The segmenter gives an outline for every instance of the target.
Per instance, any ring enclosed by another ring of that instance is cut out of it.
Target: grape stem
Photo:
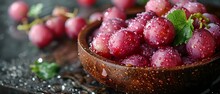
[[[206,28],[210,28],[207,23],[211,22],[210,21],[207,17],[204,16],[200,13],[195,13],[191,15],[190,18],[194,18],[199,20],[199,26],[200,24],[199,29],[202,29],[204,25]]]
[[[42,18],[36,17],[35,18],[32,22],[28,23],[28,20],[27,19],[22,21],[22,24],[20,24],[17,26],[17,30],[22,31],[26,31],[24,32],[28,33],[31,27],[37,24],[41,24],[48,20],[49,19],[53,17],[50,15],[48,16],[46,16]],[[74,9],[73,13],[68,12],[63,15],[68,18],[76,17],[76,16],[78,13],[78,9]]]

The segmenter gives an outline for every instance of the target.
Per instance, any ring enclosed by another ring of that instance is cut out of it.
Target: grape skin
[[[85,28],[86,23],[85,19],[81,17],[77,16],[79,17],[74,17],[67,20],[65,24],[66,34],[67,34],[69,38],[73,39],[77,39],[79,33],[83,28],[84,26]]]
[[[125,29],[121,29],[123,30],[119,30],[119,31],[114,33],[110,38],[109,40],[108,47],[110,49],[110,53],[114,56],[116,57],[114,58],[124,58],[135,53],[136,49],[138,49],[140,45],[140,42],[138,36],[137,36],[132,32]]]
[[[27,4],[23,1],[17,1],[13,2],[10,6],[8,10],[9,15],[13,20],[17,21],[21,21],[26,18],[27,18],[27,14],[29,10],[29,8],[28,4]]]
[[[111,0],[115,6],[123,10],[125,10],[134,6],[136,1],[137,0]]]
[[[90,7],[96,3],[96,0],[77,0],[78,4],[84,7]]]
[[[154,47],[167,46],[173,41],[175,34],[175,30],[173,24],[168,20],[164,18],[160,17],[156,18],[154,18],[149,21],[145,27],[144,32],[144,37],[146,42],[150,45]]]
[[[108,42],[110,38],[111,34],[109,33],[99,33],[96,37],[95,36],[90,44],[90,49],[94,52],[100,55],[101,56],[108,58],[111,58],[112,54],[111,56],[110,51],[108,47]]]
[[[53,38],[53,34],[52,34],[50,29],[49,29],[43,24],[36,24],[38,25],[34,25],[31,29],[28,35],[29,36],[29,40],[36,46],[40,48],[43,48],[47,46],[52,42]]]
[[[148,1],[145,7],[145,8],[146,13],[148,11],[153,11],[154,12],[159,16],[163,15],[169,11],[172,7],[171,2],[170,4],[169,0],[151,0],[149,1]]]
[[[121,10],[116,7],[111,7],[113,8],[108,8],[104,13],[103,21],[104,19],[104,21],[110,19],[114,18],[118,18],[124,20],[126,20],[126,16],[125,12]]]
[[[219,42],[220,38],[220,25],[212,23],[208,24],[209,28],[206,28],[212,35],[214,37],[216,44],[217,49],[220,49],[220,40]]]
[[[176,50],[171,47],[166,47],[168,48],[160,49],[153,54],[151,63],[152,67],[162,67],[166,68],[178,66],[182,65],[183,63],[181,59],[181,57],[177,50]]]
[[[99,29],[100,32],[105,33],[113,33],[123,28],[127,27],[126,23],[121,19],[115,18],[111,19],[109,19],[102,22],[102,24]]]
[[[64,19],[60,17],[56,17],[52,18],[46,21],[46,23],[45,23],[48,28],[51,29],[52,32],[55,38],[62,38],[65,34],[65,19]]]
[[[215,51],[216,46],[215,41],[213,37],[210,32],[204,29],[199,29],[193,32],[195,33],[193,35],[186,44],[187,51],[189,55],[190,56],[194,59],[202,59],[213,55]]]
[[[121,63],[126,65],[127,66],[143,67],[147,67],[151,65],[150,64],[149,60],[142,56],[137,54],[138,55],[134,55],[130,56],[122,61]]]
[[[185,4],[184,5],[183,7],[187,9],[187,11],[188,9],[191,14],[198,13],[203,13],[207,12],[207,11],[204,5],[198,2],[189,2]]]
[[[98,20],[102,20],[103,16],[103,13],[98,12],[94,12],[96,13],[91,14],[89,18],[89,22],[92,23],[90,22],[94,22]]]

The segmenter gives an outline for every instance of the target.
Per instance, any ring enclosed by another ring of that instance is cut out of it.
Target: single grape
[[[78,4],[85,7],[90,7],[96,3],[96,0],[77,0]]]
[[[65,24],[65,29],[67,34],[69,38],[73,39],[77,39],[79,33],[83,28],[84,27],[86,26],[86,22],[84,18],[77,16],[79,17],[74,17],[67,20]]]
[[[62,18],[58,16],[53,18],[52,18],[46,21],[46,23],[45,23],[48,28],[51,29],[52,32],[55,38],[60,38],[64,36],[65,32],[65,19]]]
[[[94,22],[98,20],[101,20],[103,17],[103,13],[98,12],[94,12],[96,13],[91,14],[89,18],[89,22]]]
[[[175,6],[171,8],[164,16],[166,18],[168,17],[166,16],[176,10],[184,10],[184,11],[186,15],[187,20],[191,15],[191,14],[186,8],[177,6]]]
[[[141,19],[132,19],[128,24],[127,30],[128,29],[130,31],[134,32],[139,38],[141,41],[144,41],[144,36],[143,38],[144,35],[143,34],[144,28],[146,24],[147,23],[142,20],[141,22]]]
[[[113,8],[109,8],[104,12],[104,16],[103,19],[106,20],[114,18],[119,18],[123,20],[126,20],[126,16],[125,12],[115,7],[111,7]]]
[[[182,65],[183,63],[181,59],[181,57],[179,53],[177,52],[179,51],[177,51],[171,47],[166,47],[168,48],[160,49],[153,54],[151,63],[152,67],[162,67],[166,68],[178,66]]]
[[[215,51],[215,47],[216,47],[215,41],[213,37],[210,32],[204,29],[199,29],[195,31],[193,35],[189,40],[186,45],[187,51],[190,56],[195,59],[200,59],[208,57],[213,55]]]
[[[211,23],[213,23],[220,24],[220,19],[216,16],[212,14],[208,13],[203,13],[203,16],[207,17]]]
[[[123,10],[125,10],[134,6],[136,2],[136,0],[111,0],[115,6]]]
[[[29,39],[35,46],[36,46],[40,48],[44,48],[45,47],[51,43],[53,39],[53,34],[52,34],[50,29],[49,29],[43,24],[36,24],[38,25],[34,25],[30,30],[29,35],[28,33]]]
[[[21,21],[26,18],[27,18],[27,14],[29,10],[29,8],[28,4],[23,1],[16,1],[14,2],[10,5],[10,6],[8,10],[9,15],[13,20],[17,21]]]
[[[110,53],[114,56],[116,57],[114,58],[124,58],[135,53],[136,52],[138,51],[135,51],[139,48],[140,44],[139,38],[132,32],[125,29],[123,29],[119,30],[120,31],[114,33],[110,38],[109,40],[108,47],[110,49]]]
[[[59,7],[55,7],[52,12],[52,15],[54,16],[58,16],[61,17],[59,16],[65,17],[66,13],[68,13],[68,9],[65,7],[57,6]]]
[[[143,34],[144,34],[145,41],[151,46],[155,47],[166,46],[172,43],[175,36],[175,30],[173,24],[168,20],[164,18],[160,17],[156,18],[154,18],[149,21],[145,27]]]
[[[220,47],[220,25],[212,23],[208,24],[209,28],[206,28],[212,35],[214,37],[216,44],[217,49],[219,49]]]
[[[171,2],[170,4],[169,0],[149,0],[146,5],[145,7],[145,11],[150,11],[150,10],[154,12],[159,16],[160,16],[168,12],[172,7]]]
[[[106,33],[113,33],[121,29],[126,27],[127,26],[126,23],[121,19],[116,18],[112,19],[109,19],[102,22],[102,24],[99,29],[101,31],[99,32]]]
[[[93,39],[91,43],[90,44],[90,49],[94,52],[100,55],[101,56],[105,57],[106,58],[111,58],[112,54],[111,56],[110,51],[108,47],[108,42],[110,38],[111,34],[109,33],[101,33],[99,34],[95,37]]]
[[[131,56],[130,56],[122,61],[121,63],[126,65],[127,66],[141,67],[145,67],[150,66],[150,64],[149,60],[144,57],[140,55],[133,55]]]
[[[198,2],[189,2],[187,3],[183,6],[183,7],[187,9],[191,14],[198,13],[203,13],[207,12],[205,6],[202,4]]]

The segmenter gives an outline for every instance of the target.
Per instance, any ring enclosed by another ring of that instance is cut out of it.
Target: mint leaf
[[[185,10],[174,10],[174,11],[170,13],[167,15],[167,19],[172,22],[175,28],[176,34],[173,44],[177,46],[178,45],[180,45],[187,42],[192,36],[193,31],[194,29],[193,24],[192,24],[194,20],[192,18],[191,20],[191,16],[187,21],[186,15],[184,11]]]
[[[31,65],[31,69],[33,73],[34,73],[40,78],[45,80],[50,79],[55,76],[57,75],[59,68],[59,67],[56,63],[42,62],[36,61],[35,60],[34,65]]]
[[[146,3],[150,0],[137,0],[137,3],[140,5],[146,5]]]
[[[28,16],[30,17],[37,18],[42,11],[43,5],[42,3],[38,3],[38,4],[31,6],[30,11],[29,9]]]

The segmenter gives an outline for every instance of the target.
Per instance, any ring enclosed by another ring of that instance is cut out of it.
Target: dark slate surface
[[[0,0],[0,90],[2,94],[11,93],[43,93],[81,93],[85,94],[90,93],[119,93],[105,87],[101,85],[93,79],[88,74],[84,72],[77,58],[76,41],[60,41],[57,45],[49,47],[43,50],[40,50],[35,47],[29,42],[27,37],[25,33],[18,31],[16,31],[15,26],[17,24],[10,20],[7,14],[7,9],[9,5],[14,1],[12,0]],[[30,72],[30,68],[29,67],[32,62],[38,58],[42,56],[50,60],[55,60],[61,63],[67,63],[70,65],[63,65],[60,72],[58,76],[50,80],[44,81],[37,78],[34,74]],[[79,8],[75,0],[25,0],[28,4],[32,5],[40,2],[44,4],[45,8],[44,7],[42,16],[50,14],[53,7],[58,5],[65,6],[72,10],[75,8]],[[102,8],[110,5],[109,4],[110,0],[98,0],[98,4],[96,4],[95,9],[85,8],[80,8],[80,12],[79,15],[86,17],[91,13],[95,11],[101,11],[106,8]],[[208,89],[201,93],[206,94],[210,93],[213,94],[220,94],[220,84],[216,83]],[[214,2],[214,5],[220,5],[220,0],[204,0],[200,0],[210,5],[211,1]],[[61,49],[65,49],[63,48],[72,50],[76,54],[71,54],[64,50]],[[63,55],[63,54],[70,56],[63,59],[58,58]],[[220,11],[212,11],[213,13],[220,14]],[[63,44],[65,46],[59,46]]]

